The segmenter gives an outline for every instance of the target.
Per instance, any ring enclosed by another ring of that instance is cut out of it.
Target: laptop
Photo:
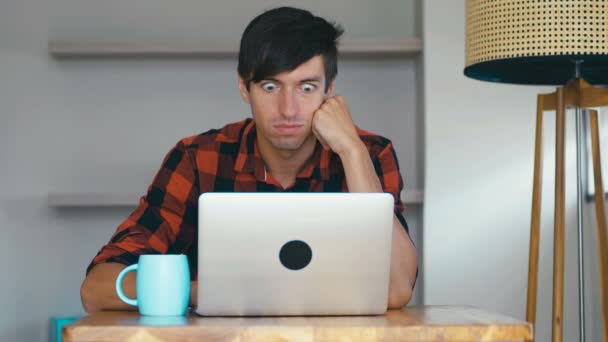
[[[393,196],[386,193],[206,193],[199,196],[198,243],[198,306],[195,312],[203,316],[287,316],[328,315],[379,315],[387,311],[393,215]]]

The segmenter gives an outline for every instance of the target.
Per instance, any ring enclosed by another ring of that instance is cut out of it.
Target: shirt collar
[[[244,172],[253,173],[258,181],[266,181],[266,176],[265,165],[258,148],[256,136],[256,131],[255,122],[248,118],[241,132],[239,150],[235,164],[234,171],[238,173]],[[313,178],[324,181],[329,180],[329,163],[332,152],[324,149],[318,141],[309,164],[297,175],[297,178]]]

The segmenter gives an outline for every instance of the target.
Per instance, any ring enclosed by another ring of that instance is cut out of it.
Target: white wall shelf
[[[223,43],[217,43],[201,45],[193,44],[164,44],[129,42],[103,42],[81,41],[49,41],[48,46],[48,53],[55,58],[87,58],[145,57],[156,58],[160,57],[183,58],[206,57],[236,56],[238,52],[238,45]],[[341,42],[339,50],[341,55],[346,56],[415,56],[422,52],[422,40],[417,38],[409,38],[407,39],[379,40],[345,40]]]
[[[47,202],[50,207],[63,208],[71,207],[75,208],[80,207],[135,207],[139,202],[141,194],[129,193],[96,193],[92,192],[86,193],[64,193],[54,192],[48,194]],[[423,190],[410,190],[402,193],[402,201],[407,205],[421,205],[423,202]]]
[[[417,189],[414,189],[410,190],[402,191],[401,198],[405,205],[422,205],[424,201],[424,191],[422,190]]]
[[[61,193],[57,192],[48,194],[47,202],[50,207],[135,207],[139,202],[141,194],[129,193],[117,193],[87,192]]]

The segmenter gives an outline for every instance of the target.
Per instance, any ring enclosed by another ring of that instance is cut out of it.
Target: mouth
[[[304,125],[302,124],[279,124],[277,125],[273,125],[273,127],[278,134],[283,135],[291,135],[295,134],[299,132],[303,129]]]

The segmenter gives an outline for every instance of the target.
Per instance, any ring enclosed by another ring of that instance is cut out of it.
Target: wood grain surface
[[[521,341],[532,338],[532,327],[529,323],[505,316],[466,306],[418,306],[397,310],[392,310],[383,315],[377,316],[300,317],[201,317],[191,314],[185,317],[145,317],[133,312],[110,311],[95,313],[63,328],[63,338],[65,342],[88,341],[206,341],[229,342],[268,341],[461,341]]]

